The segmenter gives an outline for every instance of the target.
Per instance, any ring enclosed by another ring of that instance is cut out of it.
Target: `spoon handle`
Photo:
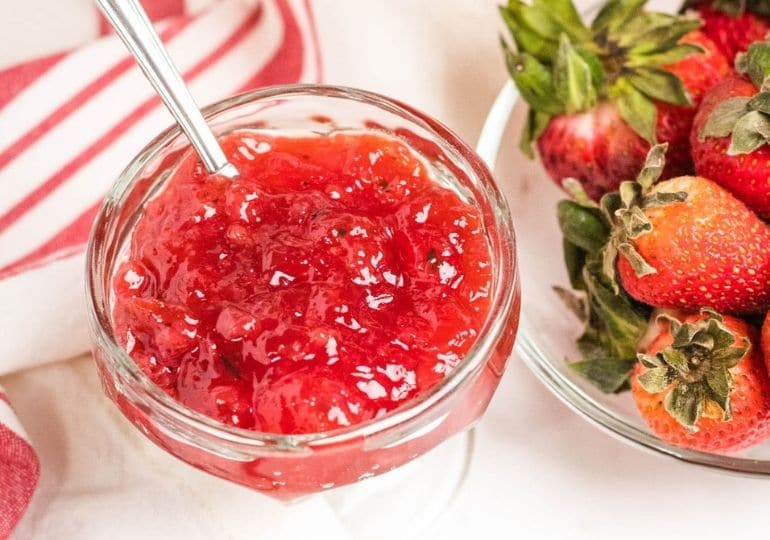
[[[157,35],[140,3],[136,0],[96,0],[99,6],[169,110],[187,136],[209,172],[229,177],[237,176],[238,172],[229,162],[192,97],[183,80]]]

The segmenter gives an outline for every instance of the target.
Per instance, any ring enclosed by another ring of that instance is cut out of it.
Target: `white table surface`
[[[741,538],[767,533],[770,518],[763,505],[770,500],[770,481],[733,477],[646,454],[615,441],[578,418],[549,394],[514,356],[485,419],[479,424],[476,451],[471,473],[455,506],[426,537],[443,539],[552,537],[581,538],[658,537]],[[90,359],[84,358],[18,373],[2,379],[41,457],[43,472],[39,491],[15,538],[65,539],[96,538],[89,524],[94,515],[115,513],[115,505],[122,505],[112,538],[161,538],[259,538],[259,518],[249,511],[256,495],[193,470],[163,454],[126,425],[100,391]],[[326,59],[325,81],[369,88],[406,101],[442,119],[469,141],[475,141],[488,108],[505,77],[497,44],[496,3],[485,0],[313,0]],[[45,0],[0,0],[3,14],[12,7],[22,28],[30,15],[39,16]],[[338,538],[338,524],[322,521],[315,526],[315,538]],[[277,504],[270,506],[273,520],[297,520],[296,511]],[[45,28],[38,25],[34,33],[20,32],[20,40],[28,39],[30,48],[44,38]],[[182,522],[174,512],[182,500],[193,511]],[[86,0],[66,0],[75,9],[88,14]],[[230,528],[231,522],[253,520],[254,527]],[[11,53],[0,45],[0,65]],[[291,527],[272,538],[291,538]],[[152,519],[152,533],[141,526]],[[217,493],[217,504],[209,494]]]

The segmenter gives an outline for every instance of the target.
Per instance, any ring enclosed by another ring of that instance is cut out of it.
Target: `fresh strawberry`
[[[642,418],[656,435],[669,443],[708,452],[728,452],[751,446],[766,438],[770,420],[770,381],[761,351],[755,345],[759,342],[756,330],[741,320],[730,317],[722,317],[715,312],[706,310],[698,315],[690,315],[682,321],[669,316],[661,317],[659,333],[635,367],[631,377],[632,394]]]
[[[643,11],[644,1],[610,0],[588,27],[583,23],[570,0],[535,0],[531,6],[520,0],[510,0],[501,12],[516,45],[516,52],[504,44],[508,69],[522,96],[530,106],[522,140],[522,149],[532,155],[531,143],[535,140],[544,167],[556,182],[569,175],[578,179],[593,200],[616,188],[622,180],[633,178],[642,165],[650,145],[658,141],[671,142],[671,158],[667,175],[690,173],[689,134],[695,109],[705,91],[722,78],[730,70],[727,61],[708,38],[695,30],[702,24],[698,19]]]
[[[713,180],[729,190],[763,218],[770,218],[770,147],[766,144],[770,138],[770,87],[764,73],[770,73],[770,42],[760,42],[751,46],[748,52],[739,56],[735,66],[739,73],[727,78],[708,92],[695,118],[691,135],[692,153],[697,173]]]
[[[629,222],[639,217],[644,225],[629,223],[629,228],[650,227],[649,231],[627,238],[627,244],[618,246],[622,255],[618,261],[618,274],[625,290],[634,298],[649,305],[692,310],[708,305],[723,312],[737,314],[758,312],[770,308],[770,228],[743,204],[718,185],[702,177],[680,177],[657,184],[645,197],[668,196],[681,193],[686,194],[686,200],[661,206],[653,202],[630,209]],[[634,258],[632,250],[640,255],[645,264]]]
[[[764,0],[701,0],[688,3],[687,7],[693,7],[704,23],[701,31],[709,37],[728,60],[732,62],[738,53],[746,51],[752,43],[766,39],[770,30],[770,5]]]
[[[624,182],[617,193],[608,194],[601,201],[602,210],[613,224],[610,239],[604,251],[604,272],[611,279],[620,283],[624,291],[637,300],[650,306],[695,311],[703,307],[710,307],[722,313],[737,314],[765,312],[770,306],[770,228],[740,201],[716,183],[701,177],[686,176],[655,183],[663,170],[665,147],[661,145],[652,148],[646,165],[635,182]]]
[[[553,117],[537,140],[538,151],[542,164],[552,179],[557,180],[568,176],[576,178],[593,200],[598,200],[603,194],[616,189],[620,181],[630,178],[629,171],[637,171],[649,147],[648,143],[641,137],[623,120],[616,106],[610,103],[600,103],[587,112],[572,114],[561,114]]]

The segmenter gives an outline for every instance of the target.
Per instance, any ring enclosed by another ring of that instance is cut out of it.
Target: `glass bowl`
[[[519,266],[524,294],[522,300],[522,313],[515,351],[537,378],[571,409],[607,433],[624,442],[648,451],[705,467],[757,476],[770,475],[770,441],[730,455],[714,454],[677,447],[662,440],[650,432],[638,413],[630,394],[606,395],[567,367],[568,361],[581,358],[574,341],[582,332],[581,325],[570,311],[565,309],[551,287],[555,285],[570,288],[562,257],[561,236],[556,217],[556,204],[566,196],[549,177],[538,161],[530,160],[518,150],[518,140],[524,120],[525,107],[519,102],[513,83],[508,83],[501,92],[487,119],[477,150],[494,168],[499,184],[509,201],[519,239]],[[498,166],[493,166],[499,149]]]
[[[477,341],[464,359],[438,386],[379,419],[330,432],[293,435],[263,433],[227,426],[187,408],[157,387],[135,364],[114,338],[112,319],[111,277],[135,222],[147,202],[162,188],[171,171],[191,147],[175,126],[156,138],[131,162],[112,187],[94,223],[87,252],[87,299],[94,356],[105,392],[124,414],[145,436],[176,457],[200,469],[286,501],[385,473],[423,454],[452,435],[469,428],[481,416],[497,386],[514,343],[520,306],[514,237],[510,213],[505,200],[480,158],[446,127],[410,107],[378,95],[354,89],[328,86],[301,85],[269,88],[237,96],[212,105],[203,111],[218,136],[240,128],[325,135],[339,129],[375,130],[401,139],[419,153],[433,169],[436,179],[479,208],[493,257],[492,306]]]

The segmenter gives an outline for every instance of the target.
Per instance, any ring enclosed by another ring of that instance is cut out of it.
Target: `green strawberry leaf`
[[[608,222],[611,223],[614,221],[617,210],[623,207],[619,192],[615,191],[614,192],[610,192],[603,195],[599,202],[599,206]]]
[[[543,62],[550,62],[555,55],[558,44],[558,34],[552,39],[546,38],[525,24],[520,18],[518,3],[511,2],[509,6],[500,6],[500,13],[514,41],[519,52],[529,54]]]
[[[519,0],[509,0],[508,5],[501,8],[504,14],[504,20],[510,21],[509,27],[516,28],[525,27],[543,38],[557,41],[560,35],[565,30],[554,19],[549,11],[535,5],[530,5]]]
[[[667,412],[681,424],[690,431],[697,431],[696,422],[702,415],[705,403],[706,394],[702,385],[688,385],[680,384],[675,386],[664,398],[664,406]]]
[[[624,76],[635,88],[652,99],[676,105],[685,106],[692,106],[692,100],[686,88],[680,78],[672,73],[658,68],[641,67]]]
[[[687,201],[688,195],[686,192],[676,192],[672,193],[668,192],[658,192],[643,198],[642,204],[644,208],[651,208],[667,206],[675,203]]]
[[[719,350],[713,354],[714,360],[727,368],[734,367],[745,355],[749,351],[749,347],[736,347],[727,349]]]
[[[714,109],[701,129],[698,133],[698,140],[703,141],[709,137],[723,137],[731,134],[737,121],[749,111],[748,103],[750,102],[750,98],[742,97],[738,97],[728,99],[718,104]]]
[[[716,397],[715,401],[718,402],[723,411],[727,412],[729,408],[729,396],[733,381],[730,373],[727,368],[710,370],[706,375],[706,381],[712,392],[712,399]]]
[[[639,206],[634,205],[630,208],[620,210],[617,217],[619,222],[626,230],[628,238],[633,240],[652,231],[652,224]]]
[[[590,307],[584,292],[577,292],[558,286],[554,286],[553,289],[564,305],[582,322],[586,323],[589,321],[590,313]]]
[[[555,56],[558,48],[558,41],[545,39],[528,29],[522,28],[513,35],[514,40],[519,51],[529,54],[543,62],[550,63]]]
[[[606,392],[615,392],[627,389],[628,374],[636,361],[636,345],[647,328],[650,308],[637,303],[621,290],[616,293],[612,284],[601,273],[602,244],[608,237],[607,220],[603,212],[576,184],[575,189],[577,196],[585,205],[570,200],[562,201],[558,208],[559,220],[564,232],[563,246],[565,263],[572,287],[578,291],[574,293],[559,287],[553,288],[564,303],[585,324],[583,334],[576,342],[584,361],[575,363],[573,368]]]
[[[614,215],[623,217],[639,199],[643,191],[643,187],[639,182],[627,181],[622,181],[619,187],[618,191],[623,208],[618,210]]]
[[[586,263],[586,251],[566,239],[562,239],[563,253],[566,268],[571,286],[575,289],[581,290],[585,288],[582,277],[582,270]]]
[[[654,367],[645,371],[639,375],[638,380],[640,384],[647,392],[654,393],[658,393],[668,388],[675,379],[673,370],[665,366],[661,367]]]
[[[633,269],[637,277],[644,277],[644,276],[656,274],[657,270],[653,267],[642,257],[631,243],[625,242],[619,244],[617,248],[619,252],[629,263]]]
[[[507,6],[500,6],[499,11],[516,44],[518,51],[532,55],[544,62],[550,62],[555,55],[558,43],[559,29],[545,14],[534,11],[532,7],[515,0],[511,0]]]
[[[656,140],[657,109],[650,99],[632,85],[628,80],[620,78],[609,89],[609,98],[618,108],[620,115],[635,132],[651,144],[655,144]]]
[[[722,421],[728,421],[732,419],[732,412],[731,401],[729,398],[729,392],[727,396],[722,396],[716,395],[708,385],[705,389],[706,395],[705,400],[715,402],[722,411]]]
[[[531,107],[527,114],[525,124],[523,127],[522,134],[520,139],[519,148],[522,152],[531,159],[535,157],[533,146],[533,142],[539,138],[548,125],[551,119],[551,115],[534,110]]]
[[[558,221],[564,238],[573,244],[590,253],[598,253],[605,245],[609,238],[609,226],[600,210],[593,208],[587,208],[571,200],[563,200],[558,203],[557,211]]]
[[[529,105],[534,110],[547,115],[555,115],[564,112],[563,107],[557,98],[553,79],[549,70],[533,56],[526,53],[520,54],[513,51],[504,44],[503,46],[508,70],[516,85],[522,97]]]
[[[628,53],[636,55],[662,51],[669,49],[677,45],[679,40],[688,33],[699,28],[703,24],[699,19],[672,15],[656,12],[646,12],[632,20],[622,28],[622,35],[618,40],[619,45],[629,49]]]
[[[616,242],[611,240],[602,252],[602,270],[603,274],[610,282],[614,292],[619,295],[620,289],[616,273],[616,265],[619,252]]]
[[[693,54],[702,54],[706,51],[702,47],[692,44],[686,43],[682,43],[661,52],[643,53],[629,51],[628,60],[625,67],[634,68],[644,66],[662,66],[676,63]]]
[[[653,146],[648,152],[643,167],[636,180],[642,191],[648,190],[652,187],[654,183],[658,181],[665,167],[665,157],[668,147],[668,143],[661,143]]]
[[[646,0],[611,0],[605,3],[591,24],[591,30],[596,34],[613,32],[638,15],[646,2]]]
[[[581,206],[587,208],[591,208],[600,209],[599,205],[592,199],[587,194],[583,186],[577,179],[571,178],[566,178],[562,180],[562,188],[571,196],[573,200]]]
[[[651,355],[643,353],[638,353],[637,356],[638,361],[645,367],[651,369],[657,368],[665,366],[665,363],[660,360],[657,355]]]
[[[606,282],[602,275],[600,266],[595,263],[588,263],[584,269],[583,278],[591,305],[593,314],[600,320],[608,336],[612,355],[627,358],[636,358],[636,345],[646,331],[648,323],[649,309],[638,304],[634,301],[622,290],[616,293],[610,284]]]
[[[575,49],[580,56],[581,56],[588,66],[591,72],[591,76],[594,87],[598,89],[604,87],[606,80],[606,74],[601,59],[594,53],[580,46],[576,46]]]
[[[597,93],[594,87],[591,67],[573,47],[566,34],[562,34],[559,43],[559,47],[553,68],[553,82],[558,101],[564,104],[565,110],[568,114],[585,111],[595,106],[597,99]]]
[[[682,350],[686,348],[686,342],[684,343],[675,343],[670,347],[663,350],[660,354],[664,360],[666,365],[670,366],[674,370],[679,373],[686,375],[690,373],[689,359],[686,353]]]
[[[732,132],[731,143],[727,153],[731,155],[748,154],[767,143],[770,138],[770,118],[766,115],[757,111],[750,111],[744,115],[736,122]]]
[[[572,0],[533,0],[532,6],[534,9],[548,14],[553,22],[559,27],[561,32],[565,33],[573,40],[580,42],[591,40],[591,34],[585,25]]]
[[[582,359],[599,358],[604,358],[608,356],[608,352],[611,348],[607,334],[601,330],[600,321],[595,321],[589,323],[585,328],[583,334],[575,341]],[[596,328],[591,324],[597,324]]]
[[[571,369],[585,378],[602,391],[609,394],[614,393],[618,393],[628,389],[628,381],[636,361],[635,359],[607,357],[609,358],[599,358],[573,362],[568,364]]]
[[[748,109],[761,112],[766,114],[770,114],[770,92],[760,92],[754,96],[749,100],[747,105]],[[732,98],[735,99],[746,99],[744,98]]]
[[[762,86],[764,81],[770,73],[770,41],[754,42],[746,52],[738,55],[735,62],[735,67],[738,72],[747,75],[758,88]]]

